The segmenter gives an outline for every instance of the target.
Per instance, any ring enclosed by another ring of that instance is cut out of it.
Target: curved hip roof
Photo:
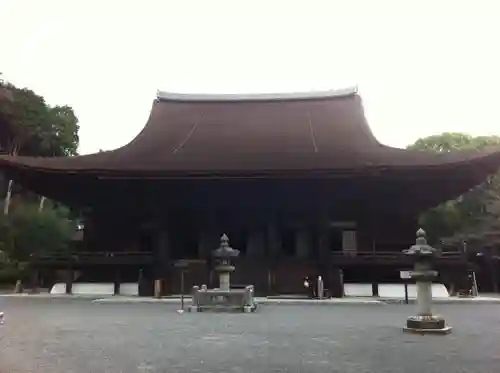
[[[500,151],[453,152],[440,154],[391,148],[378,142],[367,124],[361,99],[355,90],[304,94],[233,96],[159,94],[152,107],[149,119],[141,132],[128,144],[115,150],[82,156],[49,158],[0,156],[0,165],[12,178],[36,192],[57,200],[74,201],[77,194],[84,194],[77,203],[93,201],[101,194],[99,178],[175,178],[179,179],[200,178],[291,178],[361,176],[369,189],[385,190],[385,176],[409,201],[406,206],[414,205],[421,209],[431,207],[447,199],[454,198],[481,182],[489,175],[497,171],[500,165]],[[78,188],[85,184],[85,191]]]
[[[361,97],[353,90],[299,94],[267,95],[183,95],[160,92],[152,107],[149,119],[142,131],[128,144],[115,150],[83,156],[50,158],[1,156],[0,163],[9,168],[24,168],[44,172],[61,172],[102,174],[121,176],[165,176],[218,175],[222,176],[243,175],[266,175],[271,176],[289,172],[305,174],[313,172],[338,173],[383,169],[438,168],[473,162],[482,163],[484,176],[495,171],[500,164],[500,152],[458,152],[439,154],[393,148],[380,144],[373,135],[365,117]]]

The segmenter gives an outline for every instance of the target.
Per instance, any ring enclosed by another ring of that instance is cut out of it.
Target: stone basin
[[[192,305],[189,310],[192,312],[202,312],[206,311],[225,312],[253,312],[256,308],[253,295],[254,291],[253,286],[249,285],[242,289],[232,289],[228,290],[218,289],[200,289],[196,286],[193,287],[192,292]]]

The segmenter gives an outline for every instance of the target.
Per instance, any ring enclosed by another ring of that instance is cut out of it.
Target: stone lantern
[[[402,252],[411,257],[414,263],[414,269],[410,274],[411,278],[416,281],[417,293],[418,314],[408,318],[404,331],[425,334],[425,333],[444,334],[451,332],[451,327],[446,324],[444,318],[432,314],[431,306],[432,304],[432,280],[437,277],[438,272],[432,269],[433,262],[438,255],[438,251],[434,248],[427,244],[426,234],[423,229],[418,229],[417,234],[416,243],[408,249]]]
[[[202,285],[201,289],[197,286],[193,286],[192,291],[192,306],[188,309],[192,312],[216,311],[217,312],[254,312],[257,306],[253,298],[254,290],[253,285],[248,285],[243,289],[231,289],[230,280],[230,274],[236,269],[231,263],[231,259],[239,256],[239,250],[234,249],[229,246],[229,239],[225,233],[221,238],[220,247],[212,252],[212,254],[216,262],[214,269],[219,274],[219,288],[213,289],[207,289],[206,285]]]
[[[223,234],[220,241],[220,247],[213,251],[213,256],[218,262],[214,269],[218,273],[219,277],[219,287],[221,290],[230,291],[230,274],[236,269],[231,263],[231,259],[238,257],[240,251],[229,246],[229,239],[227,235]]]

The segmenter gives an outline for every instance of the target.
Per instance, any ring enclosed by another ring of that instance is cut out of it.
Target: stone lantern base
[[[437,316],[412,316],[407,319],[406,327],[402,328],[404,332],[414,333],[421,334],[446,334],[451,333],[452,327],[447,325],[443,317]]]

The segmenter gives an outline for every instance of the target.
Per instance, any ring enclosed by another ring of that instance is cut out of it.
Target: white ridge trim
[[[168,101],[187,101],[192,102],[201,101],[257,101],[302,100],[321,98],[343,97],[352,95],[358,92],[357,86],[336,90],[301,92],[279,93],[244,94],[195,94],[175,93],[158,90],[157,93],[157,99]]]

